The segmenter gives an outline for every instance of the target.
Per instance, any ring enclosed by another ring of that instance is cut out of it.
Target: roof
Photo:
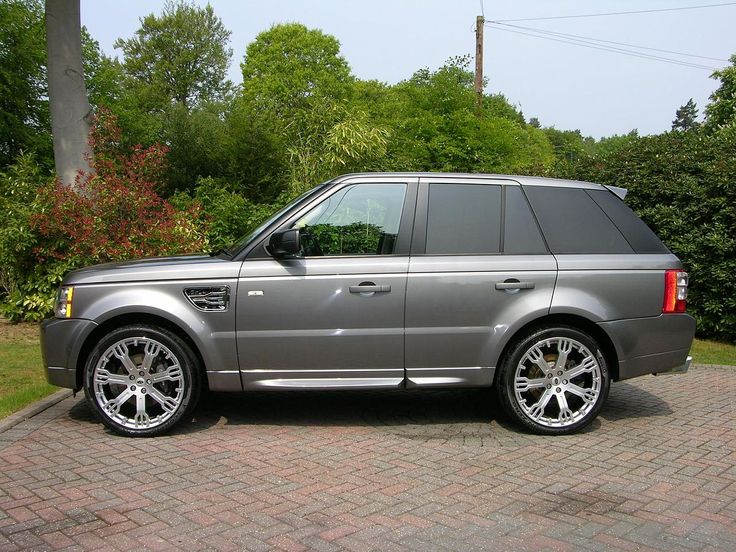
[[[499,181],[512,181],[523,185],[569,187],[595,189],[605,189],[603,185],[589,182],[554,178],[531,176],[481,173],[450,173],[428,172],[367,172],[363,173],[354,173],[342,175],[336,178],[335,181],[365,177],[391,177],[404,178],[408,177],[429,179],[448,180],[481,180],[485,179]]]

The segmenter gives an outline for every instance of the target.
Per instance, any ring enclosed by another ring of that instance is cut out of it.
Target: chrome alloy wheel
[[[92,376],[92,381],[95,400],[103,413],[116,423],[129,429],[150,429],[161,425],[171,418],[181,406],[185,393],[185,382],[180,360],[164,345],[158,341],[149,337],[127,337],[116,342],[106,349],[95,366]]]
[[[528,349],[517,365],[514,376],[514,385],[516,401],[526,416],[535,423],[548,427],[561,428],[573,425],[585,417],[596,405],[602,390],[602,371],[599,361],[590,349],[577,340],[567,337],[550,337],[537,342]]]

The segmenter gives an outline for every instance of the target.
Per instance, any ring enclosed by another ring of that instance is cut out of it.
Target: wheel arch
[[[188,345],[198,361],[202,384],[206,391],[208,383],[205,360],[194,340],[182,327],[168,319],[152,313],[127,313],[114,316],[99,324],[85,339],[79,351],[76,362],[76,389],[83,388],[84,369],[89,355],[97,342],[106,334],[125,325],[140,324],[146,324],[163,328],[175,334]]]
[[[556,313],[537,318],[516,329],[506,342],[498,358],[499,367],[508,352],[522,335],[541,327],[553,325],[562,325],[569,326],[589,334],[599,345],[606,361],[611,379],[616,382],[619,378],[619,364],[616,349],[609,335],[596,323],[584,317],[573,314]],[[496,369],[494,377],[494,386],[500,370]]]

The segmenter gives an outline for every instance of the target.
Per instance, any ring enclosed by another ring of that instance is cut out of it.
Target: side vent
[[[223,286],[219,287],[185,288],[184,294],[196,309],[203,311],[212,311],[219,312],[226,311],[229,305],[230,291],[228,286]]]

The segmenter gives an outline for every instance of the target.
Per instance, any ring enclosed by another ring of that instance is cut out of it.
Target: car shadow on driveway
[[[608,399],[599,416],[608,421],[653,417],[670,416],[673,412],[668,402],[638,385],[625,382],[617,382],[612,384]]]
[[[194,424],[207,426],[223,422],[228,425],[283,425],[306,426],[391,426],[487,423],[501,416],[488,390],[439,390],[435,391],[401,390],[370,391],[272,391],[237,393],[211,393],[203,398],[195,414]]]
[[[293,391],[258,391],[238,393],[207,393],[202,397],[192,420],[177,427],[172,434],[196,433],[218,425],[253,426],[271,425],[278,426],[342,426],[385,427],[389,432],[414,433],[417,428],[424,427],[419,433],[427,438],[429,426],[437,426],[439,436],[448,433],[484,433],[493,426],[496,431],[522,433],[526,432],[510,422],[503,413],[492,389],[460,389],[456,390]],[[599,417],[609,422],[647,417],[667,416],[673,412],[667,402],[639,386],[626,383],[615,383]],[[83,400],[70,408],[69,417],[77,421],[99,424]],[[597,419],[585,431],[593,431],[601,425]]]

